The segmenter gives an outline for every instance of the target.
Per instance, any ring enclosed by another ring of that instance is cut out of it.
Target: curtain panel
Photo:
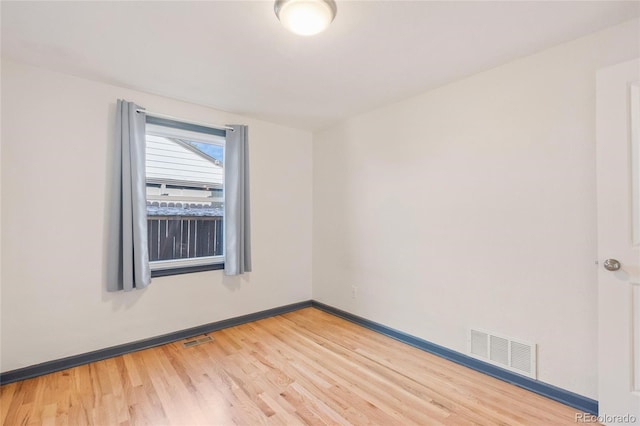
[[[129,291],[146,287],[151,283],[151,273],[149,263],[147,232],[145,159],[145,114],[137,112],[140,107],[134,103],[118,99],[116,110],[116,133],[112,192],[107,270],[107,291]]]
[[[248,128],[244,125],[228,125],[234,129],[226,132],[225,155],[224,165],[225,175],[224,187],[225,199],[225,267],[224,271],[225,275],[239,275],[252,270],[251,261],[250,197],[249,190],[249,163]]]

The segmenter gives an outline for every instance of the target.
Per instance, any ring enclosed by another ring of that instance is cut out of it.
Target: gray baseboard
[[[63,370],[77,366],[169,343],[226,328],[290,312],[311,306],[364,327],[448,360],[504,381],[572,407],[582,412],[598,415],[598,401],[583,396],[509,371],[405,333],[322,303],[309,300],[203,325],[138,341],[59,359],[2,373],[0,373],[0,384],[5,384]]]
[[[598,411],[598,401],[586,397],[525,376],[520,375],[466,355],[391,328],[322,303],[313,301],[313,307],[352,322],[440,357],[501,380],[572,407],[582,412],[597,415]]]
[[[0,384],[5,384],[63,370],[77,366],[161,345],[230,327],[247,323],[312,306],[311,300],[296,303],[211,323],[158,336],[107,348],[59,359],[2,373],[0,373]]]

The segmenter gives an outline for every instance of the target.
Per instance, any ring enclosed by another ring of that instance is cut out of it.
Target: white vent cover
[[[470,352],[475,355],[484,358],[488,358],[489,354],[488,336],[486,333],[475,330],[471,330],[470,341]]]
[[[468,352],[474,357],[506,369],[536,379],[536,345],[532,343],[516,339],[477,329],[472,329],[469,331],[468,346]]]

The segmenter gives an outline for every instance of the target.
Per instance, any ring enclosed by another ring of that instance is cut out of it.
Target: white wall
[[[311,133],[233,115],[207,108],[48,71],[4,60],[2,64],[2,257],[2,371],[133,341],[311,298]],[[151,110],[199,121],[215,123],[244,123],[250,126],[250,144],[254,272],[242,277],[224,277],[222,270],[154,279],[152,285],[143,291],[112,293],[105,292],[105,247],[115,106],[116,98],[131,100]]]
[[[466,352],[467,329],[472,325],[539,344],[539,380],[597,399],[597,368],[595,143],[595,71],[600,67],[639,56],[639,24],[636,20],[533,55],[395,104],[353,118],[313,136],[314,175],[313,296],[317,300],[461,352]],[[358,288],[353,298],[352,285]]]

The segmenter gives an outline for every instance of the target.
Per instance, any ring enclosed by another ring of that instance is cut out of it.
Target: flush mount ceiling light
[[[308,36],[316,34],[321,32],[327,28],[336,16],[337,10],[336,4],[334,0],[276,0],[274,8],[276,15],[285,28],[299,35]]]

